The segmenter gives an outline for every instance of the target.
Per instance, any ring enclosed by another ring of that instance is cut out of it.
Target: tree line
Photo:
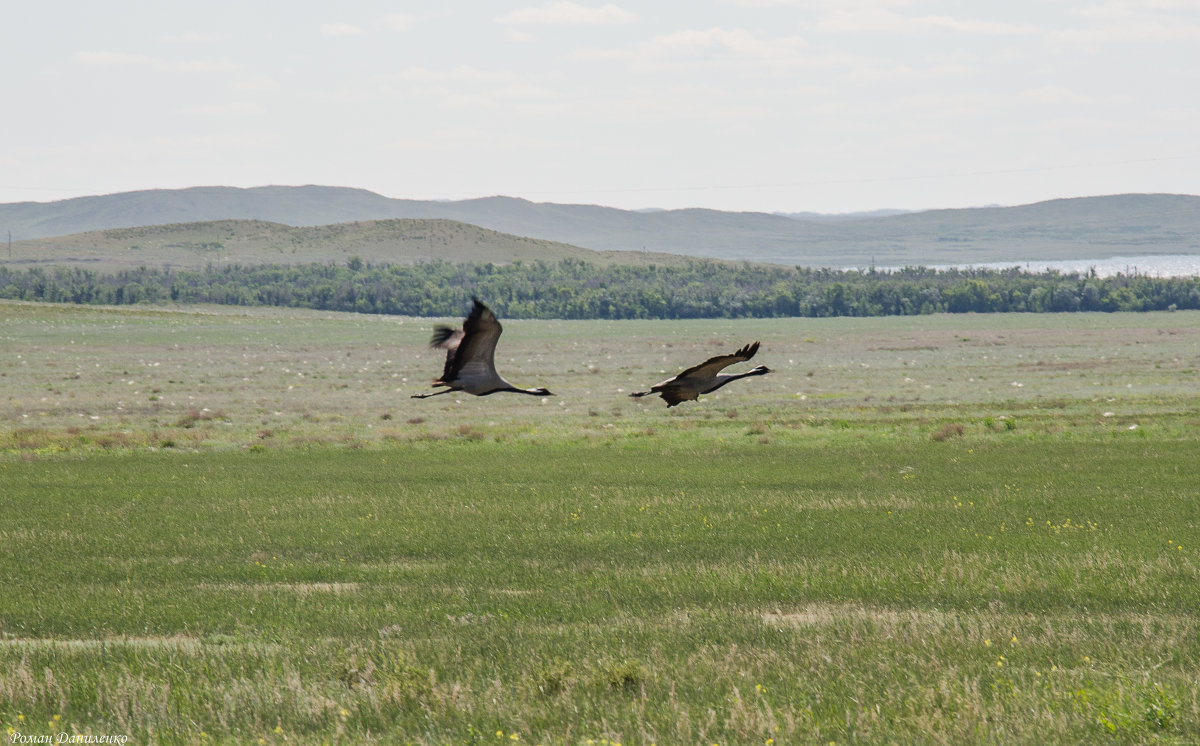
[[[605,319],[650,319],[914,315],[936,313],[1143,311],[1200,308],[1200,277],[1159,278],[1133,273],[1102,277],[1094,273],[1031,273],[1016,267],[1009,269],[935,269],[915,266],[896,271],[844,270],[702,262],[637,266],[597,265],[579,260],[460,264],[438,261],[411,265],[366,263],[354,257],[347,264],[255,265],[210,265],[200,270],[143,267],[112,273],[65,267],[16,269],[0,266],[0,298],[85,304],[213,303],[251,306],[262,305],[412,316],[458,316],[475,294],[508,318]]]

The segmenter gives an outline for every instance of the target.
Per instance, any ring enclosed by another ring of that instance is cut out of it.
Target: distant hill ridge
[[[699,260],[679,255],[642,252],[598,252],[566,244],[501,233],[470,224],[444,219],[395,219],[349,222],[315,226],[291,226],[259,220],[232,219],[110,229],[13,242],[11,259],[3,254],[0,264],[18,268],[54,266],[74,266],[106,273],[143,266],[198,270],[210,264],[346,264],[356,258],[371,264],[412,264],[442,259],[450,262],[506,265],[521,261],[576,259],[599,265],[622,264],[651,264],[674,265]]]
[[[40,203],[25,202],[0,205],[0,231],[10,230],[14,241],[76,234],[100,230],[227,220],[256,220],[297,227],[395,219],[445,219],[508,234],[600,251],[638,251],[805,266],[881,266],[1093,258],[1200,252],[1200,197],[1188,195],[1138,194],[1062,199],[1014,207],[991,207],[843,217],[833,220],[801,219],[791,215],[701,209],[633,211],[598,206],[543,203],[501,196],[448,202],[393,199],[362,189],[320,186],[268,186],[252,188],[214,187],[141,191]]]

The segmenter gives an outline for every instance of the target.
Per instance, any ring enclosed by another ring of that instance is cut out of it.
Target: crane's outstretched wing
[[[442,376],[434,383],[452,380],[454,373],[454,362],[457,350],[464,336],[464,331],[444,325],[435,325],[430,344],[431,348],[440,348],[446,350],[446,358]]]
[[[741,348],[736,353],[712,357],[704,362],[683,371],[674,378],[681,379],[694,376],[698,378],[713,378],[722,370],[731,365],[751,359],[759,349],[760,342],[756,341]]]
[[[476,298],[473,298],[473,309],[464,321],[461,338],[454,351],[453,360],[448,360],[448,370],[457,378],[471,378],[482,380],[495,376],[494,359],[494,350],[503,329],[491,310]]]

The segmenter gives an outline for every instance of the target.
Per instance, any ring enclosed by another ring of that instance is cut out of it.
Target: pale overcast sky
[[[152,188],[321,184],[363,188],[396,198],[459,199],[502,194],[543,202],[592,203],[625,208],[706,207],[729,210],[834,212],[1021,204],[1052,198],[1133,192],[1200,193],[1200,0],[1011,0],[989,3],[928,0],[691,0],[687,2],[598,0],[260,2],[212,0],[202,3],[46,0],[10,6],[0,27],[0,77],[4,112],[0,119],[0,202],[38,201]]]

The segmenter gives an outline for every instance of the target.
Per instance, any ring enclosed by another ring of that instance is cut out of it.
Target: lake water
[[[1200,255],[1148,255],[1132,257],[1114,257],[1102,259],[1047,261],[1016,261],[972,264],[968,265],[927,265],[931,268],[941,270],[955,268],[1007,269],[1017,266],[1030,273],[1039,273],[1054,270],[1064,273],[1086,273],[1094,268],[1098,276],[1128,275],[1137,274],[1158,277],[1188,277],[1200,275]],[[887,271],[901,268],[877,268]]]

